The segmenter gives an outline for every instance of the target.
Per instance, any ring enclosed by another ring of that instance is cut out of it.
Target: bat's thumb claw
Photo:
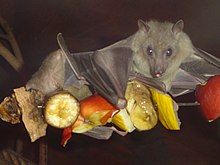
[[[123,98],[119,98],[116,106],[117,106],[117,108],[121,109],[125,108],[127,104],[127,100]]]

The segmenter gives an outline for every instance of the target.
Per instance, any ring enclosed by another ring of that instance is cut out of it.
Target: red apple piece
[[[207,83],[203,85],[198,85],[196,89],[196,98],[197,100],[200,104],[200,108],[202,113],[205,117],[207,120],[211,121],[216,119],[220,117],[220,75],[218,75],[211,77],[207,82]]]

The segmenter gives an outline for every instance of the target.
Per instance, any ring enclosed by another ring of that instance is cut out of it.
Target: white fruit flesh
[[[49,124],[52,126],[59,128],[65,128],[73,124],[76,120],[79,114],[79,103],[71,94],[63,92],[55,95],[54,95],[47,101],[45,109],[45,118],[48,124]]]

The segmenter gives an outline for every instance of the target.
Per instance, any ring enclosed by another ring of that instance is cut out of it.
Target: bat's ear
[[[174,24],[172,28],[172,32],[175,34],[179,34],[177,33],[182,32],[184,25],[184,24],[183,20],[180,20],[178,21]]]
[[[139,19],[138,22],[138,26],[140,31],[141,30],[147,33],[148,32],[150,28],[143,20]]]

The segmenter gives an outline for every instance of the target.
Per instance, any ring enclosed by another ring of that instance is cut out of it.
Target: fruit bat
[[[27,89],[33,88],[41,91],[46,94],[54,91],[60,88],[65,89],[72,85],[80,89],[84,85],[90,85],[93,89],[104,97],[118,108],[124,108],[126,105],[126,100],[124,96],[126,88],[127,82],[132,79],[136,79],[163,92],[170,92],[174,97],[194,90],[197,84],[205,82],[208,77],[220,73],[220,59],[200,49],[195,48],[187,34],[183,32],[183,28],[184,24],[182,20],[177,21],[176,23],[152,21],[146,22],[138,19],[138,31],[129,37],[104,48],[96,51],[76,53],[70,53],[61,34],[58,34],[57,39],[60,49],[47,57],[40,68],[26,84]]]

